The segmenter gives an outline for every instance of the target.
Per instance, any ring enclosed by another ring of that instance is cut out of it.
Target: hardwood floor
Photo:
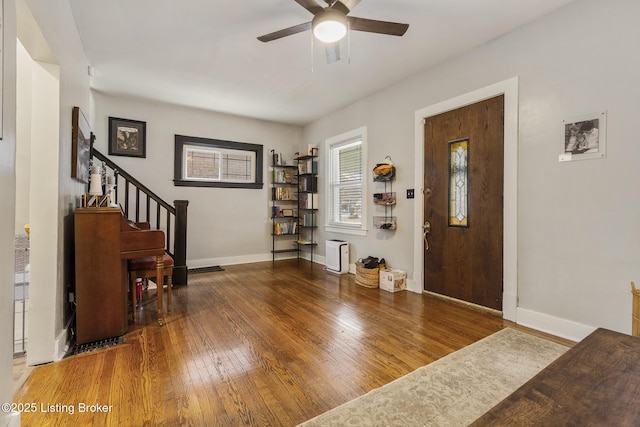
[[[35,368],[15,397],[15,402],[34,404],[35,411],[22,413],[23,425],[120,425],[293,426],[370,391],[512,324],[489,314],[410,292],[393,293],[356,286],[352,275],[337,276],[305,261],[286,261],[230,266],[224,271],[191,275],[188,286],[173,289],[173,312],[168,316],[164,327],[157,327],[153,301],[147,300],[136,325],[131,325],[124,344]]]

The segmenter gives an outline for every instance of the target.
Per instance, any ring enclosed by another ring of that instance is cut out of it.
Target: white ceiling
[[[303,125],[416,73],[532,21],[573,0],[363,0],[349,15],[358,17],[405,23],[411,25],[403,37],[390,36],[353,31],[341,46],[342,59],[338,63],[326,64],[323,47],[316,42],[313,50],[310,31],[267,43],[258,42],[257,36],[309,21],[312,15],[293,0],[69,0],[87,56],[94,69],[92,88],[106,93],[143,98],[273,121]]]

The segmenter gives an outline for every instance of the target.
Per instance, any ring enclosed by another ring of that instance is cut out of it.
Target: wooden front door
[[[428,291],[502,311],[503,271],[503,186],[504,172],[503,133],[504,97],[503,95],[425,119],[424,134],[425,153],[424,166],[424,220],[427,230],[424,255],[424,289]]]

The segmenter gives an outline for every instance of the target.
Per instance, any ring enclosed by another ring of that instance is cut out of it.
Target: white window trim
[[[367,187],[368,185],[366,169],[367,161],[367,127],[363,127],[332,137],[325,140],[324,158],[326,159],[325,164],[325,195],[325,206],[327,210],[325,217],[325,231],[329,232],[355,235],[366,236],[368,220],[367,211],[368,202],[367,195]],[[330,178],[331,176],[331,148],[334,146],[344,144],[357,139],[362,140],[362,168],[363,172],[362,193],[362,221],[361,225],[357,226],[340,225],[330,224],[331,216],[330,210],[331,186]]]

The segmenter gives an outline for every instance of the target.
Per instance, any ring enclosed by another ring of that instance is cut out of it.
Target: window
[[[175,135],[175,145],[174,184],[178,186],[203,186],[241,188],[262,188],[262,155],[263,147],[260,145]]]
[[[364,196],[366,192],[365,168],[366,160],[366,128],[362,128],[331,138],[327,140],[328,159],[327,184],[327,230],[332,231],[364,235],[366,231],[366,200]]]

